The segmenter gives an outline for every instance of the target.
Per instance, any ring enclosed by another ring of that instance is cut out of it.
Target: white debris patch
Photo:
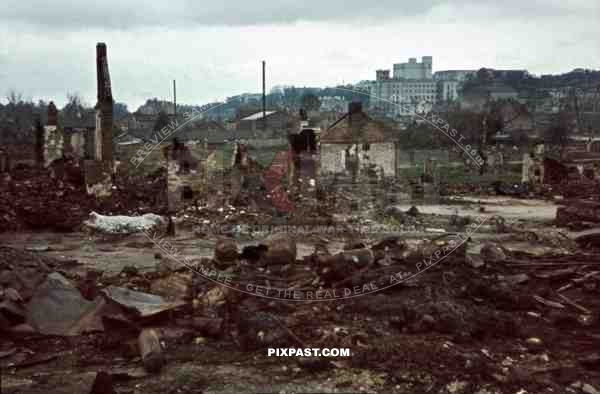
[[[138,216],[107,216],[101,215],[95,212],[91,212],[88,220],[84,222],[85,226],[92,230],[103,233],[118,234],[126,234],[149,230],[164,229],[167,223],[166,219],[161,216],[151,213]]]

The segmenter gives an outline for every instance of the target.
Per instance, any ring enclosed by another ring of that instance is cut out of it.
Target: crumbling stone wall
[[[320,148],[320,163],[321,173],[325,174],[332,173],[340,173],[344,171],[345,167],[345,163],[343,155],[343,151],[346,146],[341,144],[322,144]]]
[[[205,144],[190,144],[174,143],[163,150],[163,165],[167,168],[168,178],[168,202],[170,211],[175,211],[180,209],[185,199],[194,200],[205,199],[208,180],[207,157],[207,150]]]
[[[53,161],[62,158],[63,154],[64,144],[64,136],[62,132],[58,130],[57,126],[44,126],[44,149],[43,153],[44,159],[44,164],[47,168]]]
[[[376,171],[382,171],[382,175],[387,176],[395,176],[396,172],[396,159],[395,144],[392,142],[384,143],[360,144],[321,144],[320,150],[321,162],[321,173],[325,174],[332,173],[339,173],[347,171],[351,161],[356,160],[358,169],[364,169],[374,165]]]
[[[89,160],[85,160],[84,163],[85,180],[87,193],[90,195],[94,195],[97,197],[109,197],[112,193],[112,176],[114,169],[111,162],[107,161]]]
[[[382,169],[385,176],[394,176],[396,172],[395,151],[395,144],[391,141],[386,143],[374,143],[369,145],[369,150],[363,150],[361,160],[362,163],[375,165],[376,169]]]
[[[44,126],[43,143],[43,154],[44,166],[48,167],[52,161],[63,157],[64,141],[64,135],[61,130],[60,131],[57,124],[58,116],[58,111],[54,103],[51,101],[48,106],[47,112],[48,116],[48,122],[46,126]]]
[[[165,166],[163,154],[163,150],[167,148],[170,144],[168,143],[162,143],[151,151],[148,147],[152,148],[154,144],[141,142],[142,143],[126,144],[115,144],[115,156],[120,162],[120,167],[126,167],[128,173],[133,174],[148,175],[156,172],[161,166]],[[140,160],[135,160],[132,163],[132,159],[137,158],[138,156]]]
[[[71,139],[70,143],[73,153],[76,157],[80,158],[84,157],[85,153],[85,137],[84,132],[80,131],[81,132],[75,132],[71,135]]]

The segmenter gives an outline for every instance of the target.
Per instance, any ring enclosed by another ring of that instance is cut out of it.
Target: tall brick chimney
[[[57,126],[58,111],[53,101],[50,101],[47,108],[47,125],[52,126]]]
[[[105,43],[98,43],[96,47],[97,83],[96,125],[95,142],[95,158],[98,160],[108,161],[112,162],[113,158],[113,101],[110,77],[109,73],[107,55],[107,48]]]

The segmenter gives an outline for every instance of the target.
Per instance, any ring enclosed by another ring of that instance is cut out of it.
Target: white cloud
[[[148,97],[170,98],[171,80],[178,79],[178,102],[200,103],[241,93],[260,90],[260,60],[267,60],[268,87],[283,84],[302,86],[321,86],[372,78],[376,69],[387,68],[410,57],[434,56],[434,70],[487,67],[508,68],[526,68],[535,73],[565,72],[577,67],[600,68],[600,52],[596,38],[600,33],[595,12],[600,6],[578,1],[560,1],[528,2],[528,8],[511,8],[517,0],[509,0],[500,5],[487,1],[462,0],[458,2],[429,1],[412,8],[398,1],[376,2],[377,8],[365,1],[323,2],[231,2],[197,5],[190,1],[154,2],[103,2],[96,5],[58,0],[38,6],[8,0],[8,11],[0,16],[0,88],[15,88],[30,97],[63,102],[68,91],[80,91],[90,105],[95,103],[95,43],[103,40],[108,46],[109,66],[116,100],[126,102],[134,109]]]

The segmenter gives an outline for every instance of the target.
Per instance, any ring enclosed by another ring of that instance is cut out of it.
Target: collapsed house
[[[320,170],[321,174],[345,173],[356,176],[359,172],[374,171],[380,176],[395,176],[397,167],[397,143],[394,137],[387,135],[383,123],[373,119],[363,112],[361,103],[355,102],[349,104],[349,111],[335,122],[320,137]]]
[[[58,111],[54,103],[50,102],[48,106],[48,121],[46,126],[44,126],[43,153],[43,162],[45,167],[47,167],[55,160],[62,158],[65,141],[64,133],[58,127]]]
[[[181,208],[183,202],[187,200],[197,200],[205,197],[206,195],[208,180],[207,181],[208,170],[207,165],[208,153],[207,144],[185,144],[180,142],[175,138],[171,144],[162,147],[162,166],[167,169],[168,185],[168,203],[169,211],[174,212]]]
[[[554,185],[565,183],[571,180],[580,180],[586,178],[592,180],[596,178],[600,164],[600,155],[596,150],[596,143],[592,140],[584,144],[571,142],[567,147],[560,148],[560,152],[553,152],[551,148],[541,143],[537,144],[531,153],[525,153],[522,162],[522,177],[521,182],[533,185],[539,185],[543,184]]]

